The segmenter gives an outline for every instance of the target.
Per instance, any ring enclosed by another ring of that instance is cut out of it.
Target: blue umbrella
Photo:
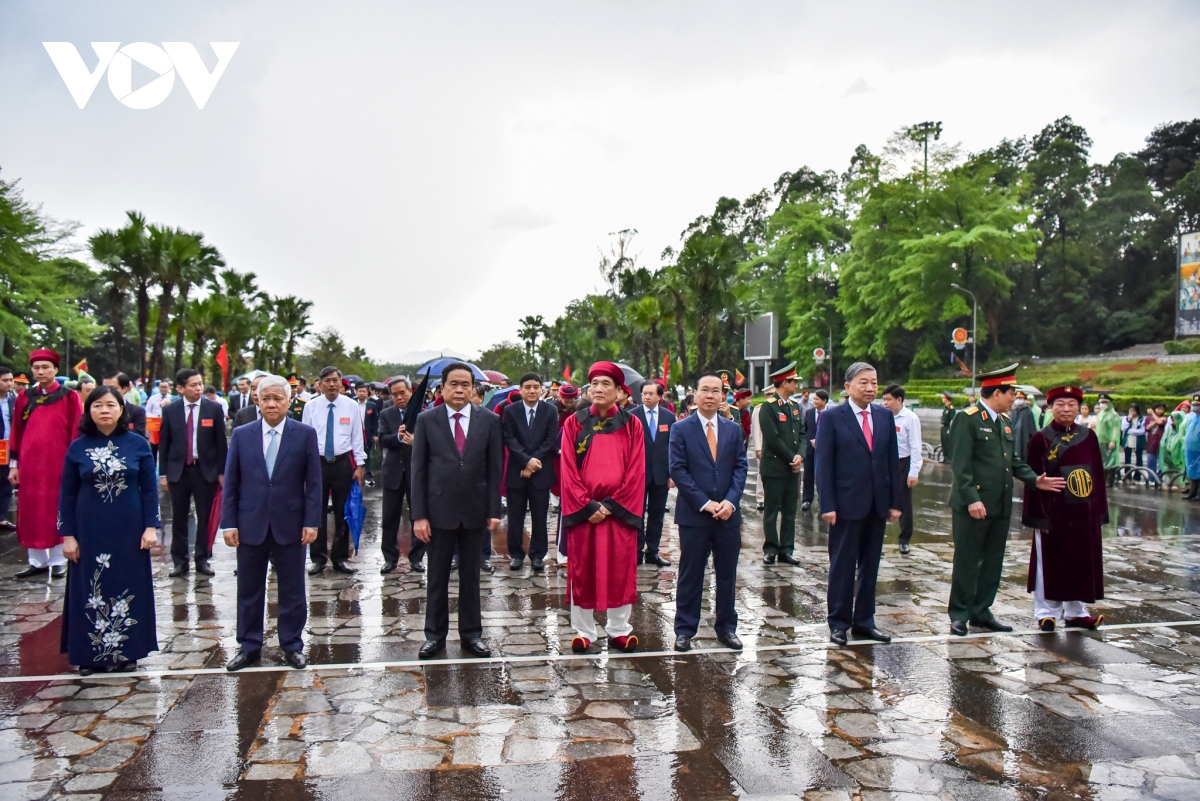
[[[487,402],[485,405],[489,411],[495,411],[496,407],[503,401],[511,399],[513,393],[519,393],[520,387],[509,387],[511,388],[497,390]]]
[[[352,482],[351,492],[344,505],[344,516],[352,538],[355,550],[358,551],[361,534],[365,520],[366,509],[360,486],[357,482]]]
[[[420,366],[416,372],[418,375],[427,371],[431,371],[431,380],[435,377],[440,378],[441,373],[447,365],[456,362],[461,362],[466,364],[470,367],[475,380],[479,382],[487,382],[488,378],[477,366],[461,360],[452,358],[440,357],[439,358],[431,360]]]

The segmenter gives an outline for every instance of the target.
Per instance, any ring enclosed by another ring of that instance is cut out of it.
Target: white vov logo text
[[[153,108],[165,100],[172,90],[177,72],[199,109],[203,109],[238,47],[239,42],[211,42],[210,46],[218,58],[212,73],[207,70],[194,45],[186,42],[163,42],[161,47],[147,42],[133,42],[122,47],[120,42],[92,42],[91,46],[98,59],[95,69],[89,70],[75,46],[68,42],[42,42],[78,107],[83,110],[107,69],[109,87],[116,99],[129,108],[138,109]],[[132,85],[132,69],[134,61],[158,75],[135,91]]]

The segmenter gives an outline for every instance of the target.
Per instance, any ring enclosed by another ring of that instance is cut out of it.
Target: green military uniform
[[[1038,478],[1015,449],[1011,424],[1006,414],[995,415],[980,400],[955,414],[949,433],[949,459],[952,470],[952,483],[949,504],[952,510],[954,550],[952,583],[948,610],[951,621],[977,624],[995,620],[990,610],[999,587],[1010,522],[1014,477],[1031,486]],[[1008,368],[979,376],[985,380],[1005,379],[1004,384],[1015,383],[1016,364]],[[986,517],[980,520],[970,516],[968,506],[981,501],[986,509]]]
[[[297,394],[293,396],[288,409],[288,416],[300,423],[301,422],[306,401]],[[298,378],[294,373],[288,375],[286,379],[293,392],[297,391],[298,385]]]
[[[940,423],[940,445],[942,449],[943,457],[944,461],[949,462],[949,430],[953,419],[957,411],[952,407],[948,407],[943,410]],[[948,393],[943,393],[943,397],[948,397]]]
[[[794,550],[796,514],[800,491],[800,474],[792,470],[791,464],[795,457],[804,453],[805,435],[805,424],[799,407],[790,401],[777,397],[763,402],[759,414],[762,448],[759,469],[764,488],[764,554],[768,563],[772,563],[777,557],[786,556],[790,559]],[[795,361],[770,376],[776,387],[795,376]]]

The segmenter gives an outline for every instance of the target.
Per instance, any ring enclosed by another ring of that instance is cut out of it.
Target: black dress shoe
[[[717,633],[717,640],[727,647],[733,650],[743,650],[743,645],[740,639],[734,632],[729,632],[727,633]]]
[[[491,565],[489,561],[482,561],[480,564],[480,573],[486,573],[490,575],[494,575],[495,571],[495,567]]]
[[[226,670],[230,672],[234,672],[258,663],[261,655],[260,651],[247,652],[243,651],[239,651],[226,665]]]
[[[765,509],[765,504],[763,503],[757,503],[756,506],[756,510],[760,512],[764,511]]]
[[[676,637],[674,645],[674,650],[678,652],[686,652],[690,650],[691,646],[691,638],[683,635],[680,635]]]
[[[891,640],[891,636],[885,632],[877,628],[855,627],[851,627],[852,634],[857,638],[875,640],[888,644]]]
[[[315,576],[320,575],[323,571],[326,563],[315,563],[311,566],[307,572],[309,576]]]
[[[410,562],[412,572],[422,573],[425,572],[425,567],[422,561],[419,560],[415,562]]]
[[[846,646],[848,641],[847,638],[847,634],[846,630],[831,630],[830,637],[830,642],[839,646]]]
[[[197,573],[208,576],[214,576],[215,572],[209,564],[207,560],[196,560],[196,569]]]
[[[167,574],[172,578],[179,578],[187,575],[189,571],[189,566],[185,563],[183,564],[176,564],[172,570]]]
[[[655,565],[659,567],[666,567],[671,565],[670,561],[664,558],[659,554],[654,554],[652,555],[647,555],[645,559],[645,563]]]
[[[811,507],[811,502],[806,502],[801,505],[801,511],[806,512],[810,511]]]
[[[908,543],[899,543],[899,550],[900,554],[904,555],[908,555],[910,552],[910,547]]]
[[[295,669],[305,669],[308,663],[304,654],[300,651],[284,651],[283,658],[286,663]]]
[[[521,569],[524,561],[522,557],[515,557],[510,560],[509,569],[512,571],[517,571]]]
[[[531,559],[531,567],[533,571],[538,572],[542,572],[544,569],[544,561],[543,559],[535,557]]]
[[[800,565],[800,561],[790,554],[780,554],[778,557],[779,561],[786,564],[794,566]]]
[[[51,578],[61,578],[66,576],[67,572],[67,567],[64,565],[55,565],[50,568],[50,574]]]
[[[0,520],[0,531],[5,531],[16,532],[16,526],[12,523],[6,520]]]
[[[473,638],[461,641],[461,646],[462,650],[477,657],[490,657],[492,653],[489,647],[485,644],[483,640],[478,638]]]
[[[969,633],[967,624],[963,621],[952,621],[950,628],[950,634],[957,636],[965,636]]]
[[[776,564],[776,556],[773,554],[768,554],[764,556],[763,561],[765,565],[772,565]]]
[[[334,571],[346,574],[352,574],[356,572],[355,569],[350,566],[343,560],[337,560],[332,563],[332,566]]]
[[[384,563],[380,570],[380,574],[383,575],[389,574],[395,571],[397,566],[395,562],[389,562]]]
[[[639,566],[644,564],[646,560],[645,559],[645,555],[639,553],[637,557],[637,565]]]
[[[437,654],[445,649],[445,639],[439,640],[428,640],[422,645],[418,653],[419,659],[428,659],[432,658]]]
[[[993,632],[1008,633],[1014,631],[1013,627],[1003,624],[994,617],[990,618],[970,621],[970,625],[989,630]]]

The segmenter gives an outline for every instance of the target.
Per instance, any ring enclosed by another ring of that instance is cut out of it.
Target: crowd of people
[[[660,549],[671,488],[679,543],[674,648],[686,652],[698,632],[705,575],[711,560],[715,576],[715,633],[721,644],[740,650],[734,589],[742,541],[741,500],[752,452],[758,460],[756,495],[763,518],[763,563],[795,566],[795,519],[816,504],[829,529],[828,622],[831,642],[844,646],[850,637],[889,642],[875,620],[875,589],[887,522],[899,522],[899,552],[908,555],[913,531],[912,495],[923,466],[921,425],[899,384],[880,387],[874,367],[861,361],[846,369],[844,401],[833,405],[827,391],[801,392],[795,362],[775,371],[761,401],[730,385],[728,370],[705,373],[673,403],[665,381],[651,378],[631,387],[620,365],[598,361],[580,387],[527,373],[512,386],[486,387],[469,364],[452,362],[437,376],[352,385],[336,366],[325,367],[310,385],[300,376],[257,375],[225,396],[188,368],[144,394],[125,373],[114,373],[84,395],[58,381],[59,354],[45,348],[31,353],[32,386],[13,394],[14,372],[0,366],[1,519],[6,519],[12,486],[19,487],[17,535],[29,562],[17,577],[67,577],[61,646],[81,672],[129,670],[156,647],[150,549],[159,543],[159,492],[171,496],[170,578],[214,574],[211,546],[218,533],[236,553],[239,651],[226,666],[234,671],[260,661],[269,566],[278,583],[279,644],[286,663],[302,669],[307,603],[305,574],[356,572],[346,506],[355,486],[380,488],[382,573],[427,572],[424,659],[436,657],[447,646],[450,575],[458,573],[458,630],[464,654],[491,655],[482,635],[480,573],[492,571],[492,535],[506,514],[508,569],[544,571],[549,560],[566,571],[574,653],[589,653],[599,638],[595,614],[604,612],[609,648],[631,652],[639,645],[632,619],[638,565],[670,566]],[[1015,366],[983,375],[978,401],[956,411],[947,399],[941,434],[951,471],[954,554],[949,603],[950,633],[1012,630],[992,614],[1008,537],[1014,479],[1026,485],[1022,522],[1034,530],[1028,583],[1039,627],[1100,625],[1086,607],[1104,596],[1099,528],[1107,521],[1106,475],[1120,450],[1156,471],[1184,462],[1192,498],[1200,488],[1200,398],[1166,416],[1163,405],[1119,417],[1103,395],[1093,415],[1077,387],[1055,387],[1041,409],[1015,388]],[[400,538],[406,507],[411,535]]]

